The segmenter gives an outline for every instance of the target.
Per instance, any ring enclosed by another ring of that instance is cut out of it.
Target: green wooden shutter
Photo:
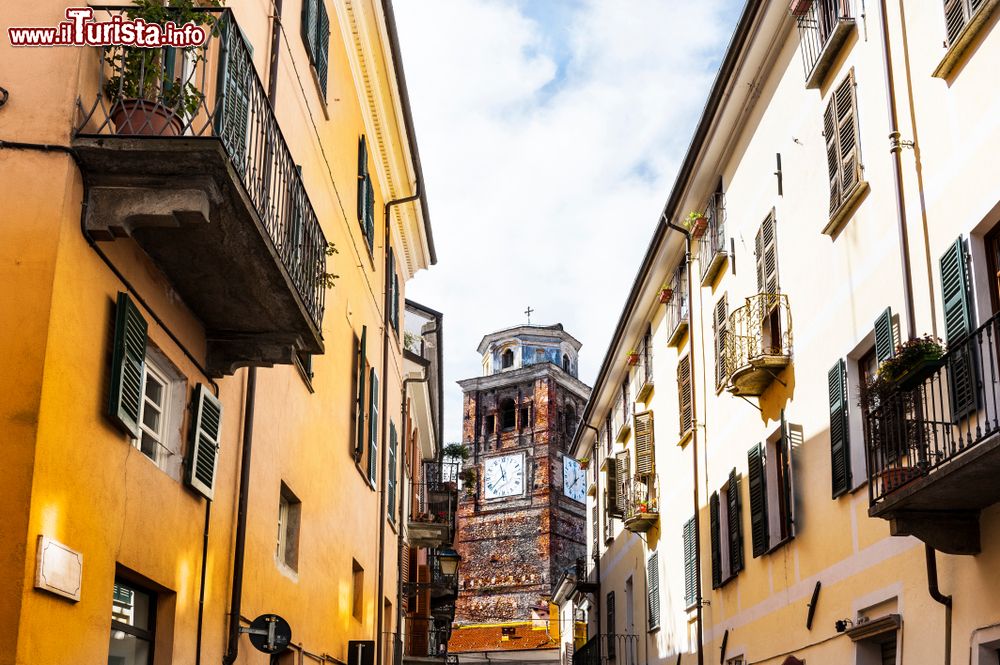
[[[367,188],[368,164],[366,138],[362,135],[359,140],[358,145],[358,173],[357,196],[357,216],[363,230],[365,229],[365,215],[367,195]]]
[[[301,27],[301,33],[306,50],[310,63],[316,65],[317,43],[316,37],[319,20],[319,13],[322,2],[321,0],[303,0],[302,8]]]
[[[189,446],[190,454],[187,481],[190,486],[209,500],[213,499],[221,427],[222,409],[221,402],[202,384],[198,384],[194,392]]]
[[[387,511],[390,521],[394,521],[394,511],[396,499],[396,458],[397,436],[396,430],[394,422],[390,421],[389,432],[388,464],[387,477],[387,498],[388,506]]]
[[[147,335],[147,323],[129,296],[123,292],[119,292],[117,297],[115,327],[112,354],[111,381],[108,406],[108,414],[112,421],[124,431],[136,439],[140,436],[139,419],[141,411]]]
[[[769,529],[764,448],[762,444],[757,444],[748,451],[748,478],[751,521],[752,551],[755,558],[765,554],[769,548]]]
[[[653,413],[649,411],[637,414],[634,419],[635,429],[636,475],[651,476],[654,472],[654,440]]]
[[[874,327],[875,339],[875,351],[878,364],[894,356],[894,350],[895,346],[891,308],[886,308],[882,314],[876,319]]]
[[[622,500],[620,497],[620,488],[618,484],[618,464],[617,459],[607,465],[607,511],[609,516],[621,518],[622,514],[621,508]]]
[[[373,251],[374,233],[374,191],[370,174],[365,176],[366,184],[365,213],[365,231],[369,247],[369,251]]]
[[[648,625],[649,631],[659,627],[660,623],[659,575],[658,556],[658,552],[653,552],[649,557],[647,561],[647,593]]]
[[[398,332],[399,328],[399,302],[398,281],[396,271],[396,263],[393,249],[390,245],[388,249],[388,257],[389,271],[386,277],[388,284],[390,307],[389,317],[390,323],[393,329]]]
[[[696,604],[697,600],[696,595],[697,588],[696,567],[697,549],[695,539],[695,518],[692,518],[684,524],[682,534],[683,540],[684,573],[685,607],[690,607]]]
[[[741,514],[740,480],[734,467],[729,476],[727,494],[727,516],[730,575],[734,575],[743,569],[743,548]]]
[[[354,455],[356,463],[361,461],[365,445],[365,422],[366,378],[367,374],[366,367],[366,343],[367,327],[363,325],[357,353],[356,380],[357,388],[355,409],[356,419],[355,446]]]
[[[371,367],[370,374],[370,386],[369,409],[368,468],[369,478],[374,485],[377,480],[378,425],[379,411],[379,379],[375,369]]]
[[[839,138],[837,134],[836,105],[836,98],[832,96],[825,110],[823,122],[827,156],[829,191],[829,212],[831,216],[839,209],[842,199],[842,191],[840,177]]]
[[[720,498],[718,492],[714,492],[710,497],[710,520],[712,581],[713,589],[717,588],[721,585],[722,577],[721,562],[720,513]]]
[[[323,0],[313,0],[317,6],[318,12],[315,39],[315,65],[318,78],[324,99],[327,95],[327,88],[329,53],[330,29],[329,17]]]
[[[974,367],[975,360],[973,344],[963,342],[972,331],[971,296],[963,242],[960,235],[940,259],[941,286],[945,323],[945,334],[949,352],[948,366],[952,416],[957,419],[965,416],[977,408],[977,388]]]
[[[225,58],[220,69],[222,96],[220,107],[222,112],[218,117],[216,130],[230,157],[239,172],[243,172],[246,168],[250,114],[250,101],[252,80],[255,75],[251,58],[252,49],[241,32],[233,21],[226,21],[224,27],[224,39],[227,45]]]
[[[846,370],[846,363],[842,358],[828,371],[828,389],[830,416],[831,462],[832,495],[834,499],[850,490],[852,482],[850,459]]]
[[[783,517],[785,524],[787,537],[791,537],[794,533],[794,503],[791,454],[792,450],[788,427],[785,418],[784,410],[781,410],[781,437],[779,443],[782,453],[782,461],[784,466],[783,485],[780,489],[784,494],[785,500],[785,513]]]
[[[608,660],[616,658],[616,643],[615,639],[616,623],[615,593],[612,591],[607,594],[606,602],[607,612],[607,647],[606,651]]]

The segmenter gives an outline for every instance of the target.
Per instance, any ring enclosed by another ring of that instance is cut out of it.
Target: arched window
[[[509,430],[514,428],[516,424],[516,406],[514,400],[509,398],[507,399],[503,399],[500,403],[500,424],[502,430]]]
[[[569,373],[570,369],[570,360],[567,354],[563,354],[562,359],[562,368],[565,372]]]
[[[574,408],[571,406],[567,406],[564,422],[564,432],[567,437],[571,437],[575,434],[576,420],[576,416]]]
[[[507,349],[501,353],[501,368],[504,369],[511,368],[514,363],[514,355],[512,349]]]

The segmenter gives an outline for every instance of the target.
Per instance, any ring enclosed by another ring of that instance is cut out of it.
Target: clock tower
[[[532,620],[545,608],[560,574],[586,553],[585,528],[586,474],[567,452],[591,389],[577,378],[580,342],[564,331],[562,325],[541,326],[528,324],[485,335],[477,349],[482,358],[483,375],[458,382],[464,392],[463,442],[469,451],[458,513],[458,549],[463,558],[455,620],[461,624]]]

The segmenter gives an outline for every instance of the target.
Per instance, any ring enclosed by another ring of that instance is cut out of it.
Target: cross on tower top
[[[528,322],[529,326],[531,322],[530,319],[531,315],[535,310],[528,306],[524,313],[527,315]]]

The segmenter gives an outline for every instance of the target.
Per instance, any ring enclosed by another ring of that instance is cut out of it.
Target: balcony
[[[79,121],[71,142],[88,183],[85,225],[90,235],[101,242],[130,237],[143,249],[206,328],[208,369],[215,377],[231,374],[240,366],[292,363],[294,355],[323,353],[322,326],[328,245],[295,163],[251,58],[251,51],[229,9],[199,12],[211,34],[204,46],[187,49],[150,49],[114,47],[96,50],[83,75],[94,83],[96,93],[79,101]],[[127,17],[127,8],[94,8],[97,22]]]
[[[636,388],[635,397],[635,401],[646,403],[653,391],[654,385],[652,362],[652,352],[648,337],[644,337],[641,345],[639,349],[639,360],[635,366],[632,381]]]
[[[638,635],[632,634],[600,634],[592,637],[584,644],[574,651],[571,665],[608,665],[612,663],[616,665],[638,665],[637,655]]]
[[[405,616],[403,622],[403,629],[402,634],[393,634],[394,647],[399,654],[398,658],[386,661],[418,664],[427,663],[457,663],[457,656],[449,656],[447,648],[451,633],[450,622],[441,622],[430,616]]]
[[[1000,501],[1000,380],[997,341],[1000,330],[1000,314],[951,347],[940,360],[923,362],[891,385],[878,392],[870,388],[864,397],[865,427],[869,474],[870,516],[889,519],[892,535],[913,535],[940,551],[952,554],[977,554],[980,550],[979,513]]]
[[[615,441],[620,443],[626,441],[631,430],[631,414],[627,412],[624,395],[621,398],[617,399],[613,408],[611,418],[611,422],[612,432],[614,433]]]
[[[682,262],[675,271],[668,285],[672,291],[671,300],[667,304],[666,319],[668,334],[667,343],[669,347],[679,347],[688,332],[688,298],[686,265]]]
[[[819,88],[833,64],[840,49],[855,26],[855,19],[851,14],[850,0],[791,0],[791,11],[796,16],[807,89]]]
[[[623,524],[624,528],[635,533],[643,533],[649,531],[659,521],[658,490],[658,475],[637,475],[624,485],[625,494]]]
[[[423,482],[414,484],[415,499],[414,511],[407,520],[406,539],[411,547],[435,548],[452,543],[454,539],[458,498],[457,475],[457,464],[448,464],[440,465],[434,462],[423,464]]]
[[[575,562],[575,591],[581,593],[595,593],[599,592],[599,585],[594,581],[590,581],[591,574],[593,567],[588,565],[586,557],[578,557]]]
[[[726,367],[730,371],[727,390],[735,396],[760,396],[776,380],[780,381],[778,375],[791,363],[792,347],[792,324],[787,295],[762,293],[746,299],[746,304],[732,311],[729,317],[725,341]]]
[[[723,193],[719,192],[713,194],[704,212],[708,220],[708,225],[705,235],[701,238],[699,248],[699,263],[701,267],[701,286],[706,287],[711,286],[717,276],[726,266],[729,255],[726,239],[725,227],[726,213]]]

